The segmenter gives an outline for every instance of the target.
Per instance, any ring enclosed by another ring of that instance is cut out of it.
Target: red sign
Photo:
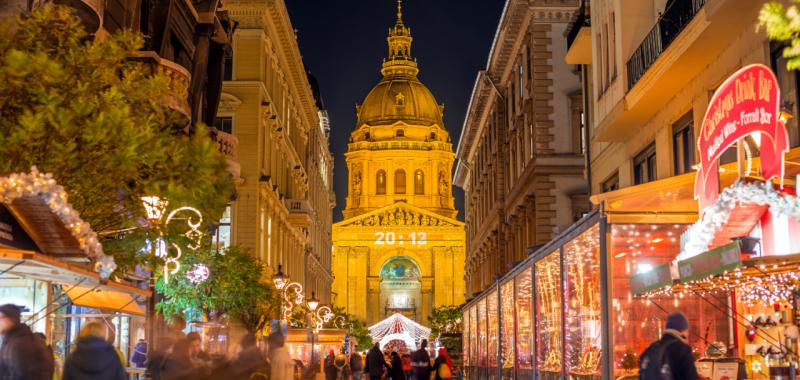
[[[764,178],[768,180],[776,176],[780,178],[782,186],[784,170],[784,153],[788,151],[788,136],[784,125],[778,119],[780,100],[780,93],[777,80],[770,68],[761,64],[754,64],[742,68],[726,80],[713,95],[703,121],[697,143],[697,148],[700,155],[700,166],[695,184],[695,196],[699,201],[701,210],[715,202],[719,192],[718,160],[724,151],[739,140],[752,133],[760,133],[761,149],[761,168]]]

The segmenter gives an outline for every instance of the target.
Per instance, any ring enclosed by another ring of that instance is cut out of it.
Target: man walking
[[[369,380],[381,380],[383,373],[384,369],[387,365],[383,356],[379,348],[379,344],[375,343],[373,347],[369,351],[366,358],[366,371],[369,375]]]
[[[412,358],[412,364],[413,370],[417,380],[426,380],[430,378],[431,365],[429,353],[427,351],[427,347],[428,341],[425,339],[423,339],[418,350],[413,353]]]
[[[650,345],[640,357],[639,380],[659,380],[663,379],[684,380],[699,380],[691,347],[688,344],[688,337],[689,325],[688,320],[683,313],[677,311],[670,314],[666,321],[666,329],[661,339]]]
[[[48,353],[45,345],[35,336],[27,325],[21,323],[20,309],[16,305],[6,304],[0,306],[0,335],[2,335],[2,346],[0,346],[0,380],[51,380],[53,376],[54,362],[52,355]]]
[[[363,369],[362,357],[360,355],[356,350],[350,356],[349,362],[352,373],[352,380],[361,380]]]

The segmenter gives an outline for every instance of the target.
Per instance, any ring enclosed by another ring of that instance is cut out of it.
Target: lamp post
[[[319,300],[315,297],[315,293],[313,291],[311,298],[306,302],[308,307],[310,311],[309,332],[311,336],[311,347],[310,364],[313,368],[315,361],[315,336],[318,330],[316,327],[315,313],[319,304]]]
[[[148,305],[150,347],[155,347],[155,324],[156,312],[155,307],[158,294],[155,288],[156,277],[156,267],[155,263],[157,259],[164,259],[163,271],[165,283],[168,283],[170,275],[177,273],[180,268],[179,260],[182,254],[181,248],[175,242],[167,242],[164,235],[164,229],[174,221],[177,221],[176,216],[180,213],[186,213],[190,215],[185,220],[188,227],[187,231],[181,234],[189,241],[187,247],[192,250],[200,248],[203,235],[199,228],[203,221],[202,215],[197,209],[185,206],[174,209],[164,218],[169,201],[157,196],[152,195],[141,197],[147,220],[147,228],[154,232],[155,239],[148,239],[147,251],[150,265],[150,276],[149,289],[151,293]],[[170,256],[170,247],[176,253]]]
[[[289,277],[283,273],[281,263],[278,266],[278,272],[273,277],[273,282],[275,286],[279,291],[281,295],[280,314],[282,321],[288,322],[289,317],[294,305],[300,305],[304,302],[303,287],[299,283],[290,281]]]

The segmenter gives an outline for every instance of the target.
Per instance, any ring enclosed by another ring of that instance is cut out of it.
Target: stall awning
[[[104,311],[113,312],[118,312],[135,315],[146,316],[145,310],[137,303],[135,298],[129,294],[116,291],[96,289],[92,287],[76,286],[69,286],[64,289],[69,297],[75,305],[99,309]]]
[[[0,273],[4,273],[0,277],[6,277],[12,275],[70,286],[78,286],[98,289],[102,291],[121,293],[131,296],[150,297],[150,291],[132,286],[100,278],[99,274],[83,266],[65,262],[49,256],[30,251],[0,248]]]
[[[605,210],[611,223],[692,223],[698,220],[698,204],[694,198],[695,172],[685,174],[671,177],[600,194],[593,195],[590,199],[595,205],[605,202]],[[786,154],[785,184],[794,185],[794,176],[800,173],[800,148],[795,148]],[[720,180],[720,188],[731,186],[738,178],[737,163],[721,165]],[[757,156],[753,161],[753,172],[757,173],[761,164]]]

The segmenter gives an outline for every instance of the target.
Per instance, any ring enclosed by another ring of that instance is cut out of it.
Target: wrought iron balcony
[[[650,67],[692,20],[698,12],[705,4],[707,0],[675,0],[664,12],[627,62],[628,89],[632,88],[645,74]]]

